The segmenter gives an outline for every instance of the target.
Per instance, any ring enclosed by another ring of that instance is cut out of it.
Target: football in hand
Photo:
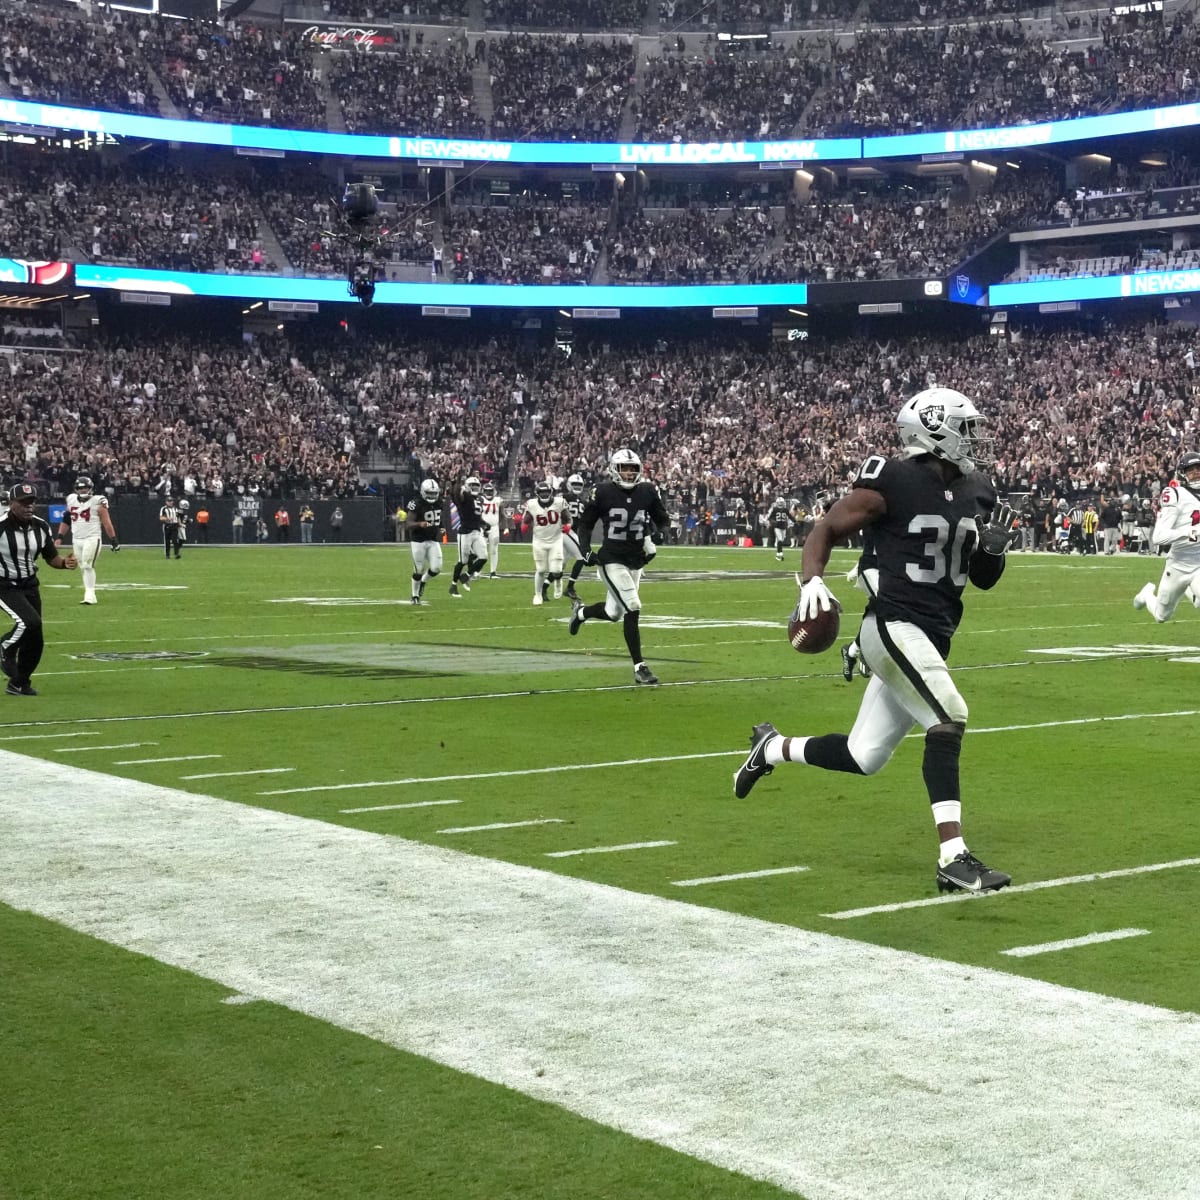
[[[788,622],[788,635],[791,647],[802,654],[815,654],[823,652],[831,647],[837,639],[840,631],[840,606],[835,599],[828,611],[818,611],[816,615],[806,620],[799,620],[798,607],[793,610]]]

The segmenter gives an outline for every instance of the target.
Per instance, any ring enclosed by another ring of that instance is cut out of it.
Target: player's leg
[[[489,578],[498,578],[498,563],[500,538],[498,525],[489,526],[488,538]]]
[[[409,543],[412,562],[411,585],[411,600],[413,605],[419,605],[427,567],[429,548],[433,543],[427,542],[414,541]]]
[[[30,689],[30,680],[40,661],[44,645],[40,592],[36,586],[30,589],[0,588],[0,612],[5,620],[13,624],[0,641],[0,661],[4,673],[8,678],[7,690],[13,694],[20,694],[26,689]]]
[[[549,581],[552,586],[554,599],[561,599],[563,594],[563,579],[564,557],[561,537],[549,550],[547,563]]]
[[[450,596],[460,598],[460,584],[464,584],[463,591],[469,591],[469,583],[466,578],[468,551],[466,543],[468,539],[460,533],[457,538],[457,558],[453,569],[452,580],[450,587]]]
[[[549,568],[548,563],[548,547],[542,543],[535,541],[532,545],[532,556],[534,565],[533,586],[533,598],[532,602],[535,606],[543,604],[543,591]]]
[[[82,604],[93,605],[97,603],[95,592],[97,578],[95,568],[101,545],[101,541],[99,537],[85,539],[76,550],[76,554],[79,565],[84,591]]]
[[[657,684],[658,680],[643,659],[640,631],[640,612],[641,606],[639,590],[641,571],[630,569],[620,564],[602,564],[599,569],[601,578],[605,584],[607,594],[604,604],[604,614],[609,621],[621,621],[624,639],[634,667],[635,682],[643,684]],[[594,606],[588,606],[584,610],[586,615]]]
[[[570,571],[565,587],[565,595],[574,602],[578,597],[575,588],[575,584],[583,570],[584,564],[582,553],[578,540],[573,531],[564,532],[563,539],[564,563],[570,562]]]
[[[1146,584],[1134,599],[1135,608],[1146,608],[1158,623],[1170,620],[1193,579],[1193,571],[1180,570],[1168,561],[1164,568],[1156,593],[1153,584]]]

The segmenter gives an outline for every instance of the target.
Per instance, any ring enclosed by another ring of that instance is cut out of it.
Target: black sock
[[[623,620],[623,633],[631,658],[635,665],[642,662],[642,657],[639,622],[639,611],[625,613]]]
[[[452,582],[456,585],[459,583],[463,568],[462,562],[458,562],[454,565]]]
[[[590,620],[599,619],[608,620],[605,602],[600,601],[583,607],[583,615],[586,620]]]
[[[863,771],[851,754],[848,748],[848,736],[843,734],[829,734],[809,738],[804,747],[804,762],[828,770],[844,772],[862,775]]]
[[[926,733],[923,763],[923,776],[931,803],[960,802],[960,783],[959,760],[963,735],[958,731],[952,732],[934,729]]]

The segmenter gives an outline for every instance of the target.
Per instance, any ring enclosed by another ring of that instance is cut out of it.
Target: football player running
[[[977,469],[992,462],[983,418],[969,398],[953,389],[934,386],[906,401],[897,416],[902,451],[892,459],[872,455],[863,465],[850,492],[835,502],[804,543],[799,610],[803,619],[828,608],[833,600],[822,579],[833,545],[861,530],[874,550],[879,590],[870,599],[856,640],[871,674],[851,733],[793,737],[781,735],[770,722],[754,726],[749,755],[734,776],[734,792],[740,799],[779,763],[791,762],[860,775],[872,775],[885,765],[901,741],[917,723],[925,730],[923,774],[940,843],[936,880],[939,891],[992,892],[1010,884],[1011,876],[988,867],[967,849],[961,826],[959,759],[968,709],[945,664],[962,612],[962,594],[968,580],[981,589],[993,588],[1002,575],[1010,538],[1011,508],[999,505],[991,481]]]
[[[532,531],[531,543],[534,566],[534,586],[533,605],[541,605],[546,599],[549,586],[554,585],[556,598],[561,595],[564,562],[563,533],[564,524],[569,523],[569,515],[564,497],[554,494],[553,486],[547,480],[535,484],[535,494],[524,506],[523,532]]]
[[[1147,582],[1133,599],[1134,609],[1147,609],[1158,623],[1170,620],[1185,592],[1189,592],[1194,606],[1200,607],[1200,453],[1190,452],[1179,461],[1175,479],[1162,492],[1158,516],[1149,539],[1157,547],[1169,546],[1165,565],[1157,590],[1152,582]]]
[[[639,619],[641,605],[639,587],[643,569],[657,543],[669,529],[669,517],[656,487],[644,479],[641,460],[632,450],[625,448],[614,451],[609,464],[610,481],[599,483],[575,527],[584,561],[595,565],[608,593],[605,601],[586,605],[575,599],[568,632],[574,637],[587,620],[622,621],[625,641],[634,666],[634,679],[637,684],[657,685],[659,681],[642,658]],[[598,552],[592,554],[589,535],[598,522],[602,527],[602,542]]]
[[[423,593],[427,580],[441,572],[443,561],[441,539],[443,532],[441,487],[434,479],[426,479],[420,484],[418,496],[407,504],[407,523],[412,561],[412,606],[420,606],[423,602]]]
[[[578,524],[586,505],[585,493],[586,485],[582,475],[573,472],[565,481],[563,493],[570,519],[569,526],[564,527],[563,547],[564,551],[564,568],[566,562],[571,562],[570,574],[565,587],[565,594],[572,602],[579,599],[575,586],[585,564],[580,538]]]
[[[786,499],[780,496],[774,503],[769,513],[768,518],[772,531],[775,556],[778,561],[783,561],[785,548],[787,543],[791,518]]]
[[[471,583],[478,575],[487,561],[487,550],[482,511],[482,482],[477,476],[472,475],[466,478],[455,500],[460,522],[457,540],[458,560],[455,564],[450,591],[451,598],[461,598],[460,591],[469,592]]]
[[[70,529],[72,541],[72,550],[80,569],[85,593],[80,603],[86,605],[96,605],[96,575],[95,565],[102,546],[102,534],[109,538],[115,553],[120,547],[110,515],[107,496],[95,493],[91,477],[81,476],[75,481],[74,490],[66,499],[66,507],[54,541],[56,546],[61,546],[63,538]]]
[[[485,529],[485,536],[489,569],[489,579],[498,579],[498,561],[500,538],[500,503],[494,482],[483,482],[481,489],[481,507]]]

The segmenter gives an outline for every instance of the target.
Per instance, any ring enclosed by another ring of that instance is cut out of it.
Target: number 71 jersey
[[[910,621],[946,648],[962,617],[961,594],[967,582],[969,563],[979,543],[979,519],[988,520],[997,500],[992,481],[977,471],[945,482],[936,461],[930,458],[884,458],[872,455],[863,465],[853,486],[872,489],[883,495],[888,511],[870,530],[879,569],[879,594],[870,607],[886,620]]]

